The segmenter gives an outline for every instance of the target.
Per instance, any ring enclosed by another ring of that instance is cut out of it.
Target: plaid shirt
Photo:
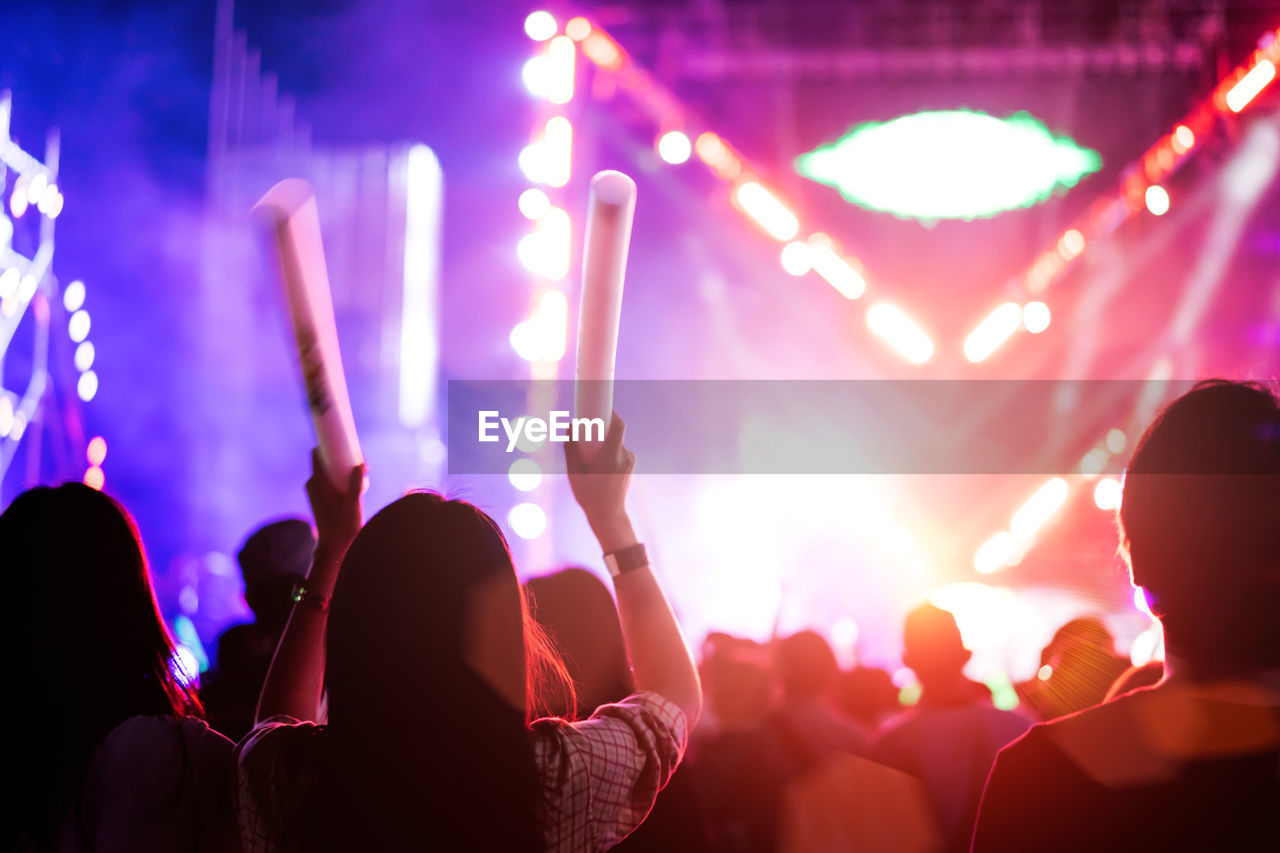
[[[682,759],[687,742],[687,721],[681,708],[655,693],[639,692],[618,703],[601,706],[585,721],[572,723],[556,718],[536,720],[528,733],[548,806],[542,815],[550,853],[585,853],[610,849],[644,820],[660,791]],[[237,748],[237,815],[244,853],[276,853],[275,831],[290,805],[299,802],[308,784],[280,764],[290,748],[320,728],[285,715],[262,721]]]

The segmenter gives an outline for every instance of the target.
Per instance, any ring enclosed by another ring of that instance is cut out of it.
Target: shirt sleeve
[[[650,811],[660,790],[664,787],[684,755],[688,736],[686,715],[677,705],[653,692],[639,692],[618,703],[601,706],[586,721],[571,723],[558,719],[537,720],[531,727],[533,750],[544,791],[544,820],[549,850],[606,851],[638,826]]]
[[[286,806],[280,801],[285,792],[298,792],[298,781],[288,777],[288,767],[282,756],[299,735],[317,731],[318,727],[286,715],[277,715],[261,721],[235,746],[235,809],[242,848],[250,852],[271,849],[272,829]]]

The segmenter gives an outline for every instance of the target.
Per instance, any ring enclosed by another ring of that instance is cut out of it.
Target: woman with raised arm
[[[494,521],[471,504],[425,492],[411,493],[387,506],[360,529],[360,472],[354,470],[345,496],[318,474],[307,484],[319,531],[317,556],[276,655],[259,703],[259,725],[238,747],[238,812],[242,839],[248,851],[403,850],[593,851],[607,849],[640,823],[683,755],[688,733],[701,708],[700,684],[678,627],[635,536],[623,505],[635,457],[622,445],[624,425],[618,417],[598,456],[586,466],[571,445],[566,453],[571,487],[602,547],[615,578],[620,614],[638,692],[619,703],[603,706],[584,722],[536,718],[539,667],[560,667],[530,620],[505,540]],[[321,686],[327,695],[328,723],[317,724]]]
[[[0,850],[22,853],[107,853],[233,851],[239,848],[229,789],[233,743],[206,726],[195,693],[177,676],[173,641],[157,609],[142,543],[130,515],[113,499],[80,483],[68,483],[56,488],[36,487],[18,496],[0,517],[0,541],[5,546],[5,611],[0,623],[0,666],[5,694],[0,704],[0,731],[5,732],[5,794],[0,799]]]

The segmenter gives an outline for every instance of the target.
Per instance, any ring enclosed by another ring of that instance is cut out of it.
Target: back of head
[[[961,634],[953,614],[926,602],[908,613],[904,623],[904,647],[903,658],[905,665],[913,670],[922,683],[938,678],[959,677],[971,654],[964,646]]]
[[[0,729],[10,734],[7,771],[24,783],[13,788],[0,807],[0,838],[11,842],[10,832],[40,834],[74,794],[94,746],[127,717],[145,714],[198,714],[200,705],[170,669],[174,646],[157,609],[140,538],[129,514],[110,497],[76,482],[55,488],[39,487],[21,494],[0,516],[0,538],[6,550],[5,597],[11,604],[0,624],[0,670],[5,673],[6,699],[0,703]]]
[[[473,505],[424,492],[408,494],[377,513],[358,534],[346,556],[332,599],[326,639],[326,677],[331,722],[324,733],[327,753],[317,788],[288,832],[300,849],[408,849],[429,844],[443,849],[538,849],[537,784],[525,723],[525,710],[506,699],[470,664],[476,642],[500,643],[513,671],[524,677],[524,606],[507,545],[495,523]],[[502,612],[476,613],[480,600]],[[484,589],[497,589],[500,595],[477,596]]]
[[[785,699],[792,701],[824,697],[832,692],[839,673],[839,668],[833,650],[824,637],[812,630],[805,630],[785,638],[778,643],[775,656],[779,677],[783,687]]]
[[[1154,611],[1162,620],[1169,649],[1203,675],[1280,665],[1280,402],[1265,386],[1214,380],[1200,383],[1169,406],[1146,431],[1129,462],[1119,518],[1122,548],[1130,563],[1133,581],[1146,589]]]
[[[554,671],[546,671],[543,688],[550,705],[546,710],[551,714],[568,717],[588,715],[601,704],[619,701],[632,692],[633,683],[618,614],[612,597],[602,581],[586,569],[570,568],[532,579],[526,583],[535,619],[556,645],[568,668],[569,683],[562,683]]]
[[[300,519],[284,519],[264,525],[251,534],[238,552],[238,560],[245,583],[245,599],[264,628],[275,633],[282,631],[292,607],[291,593],[296,582],[306,577],[315,547],[315,538],[309,523]]]

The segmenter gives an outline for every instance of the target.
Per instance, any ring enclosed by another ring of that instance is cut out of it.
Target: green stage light
[[[1072,187],[1084,176],[1101,168],[1099,153],[1080,146],[1068,137],[1055,137],[1044,124],[1024,111],[1003,120],[975,110],[919,112],[884,122],[869,122],[854,127],[838,140],[797,157],[795,167],[806,178],[836,187],[849,202],[869,209],[889,212],[898,217],[924,220],[988,218],[1006,210],[1031,207],[1062,189]]]

